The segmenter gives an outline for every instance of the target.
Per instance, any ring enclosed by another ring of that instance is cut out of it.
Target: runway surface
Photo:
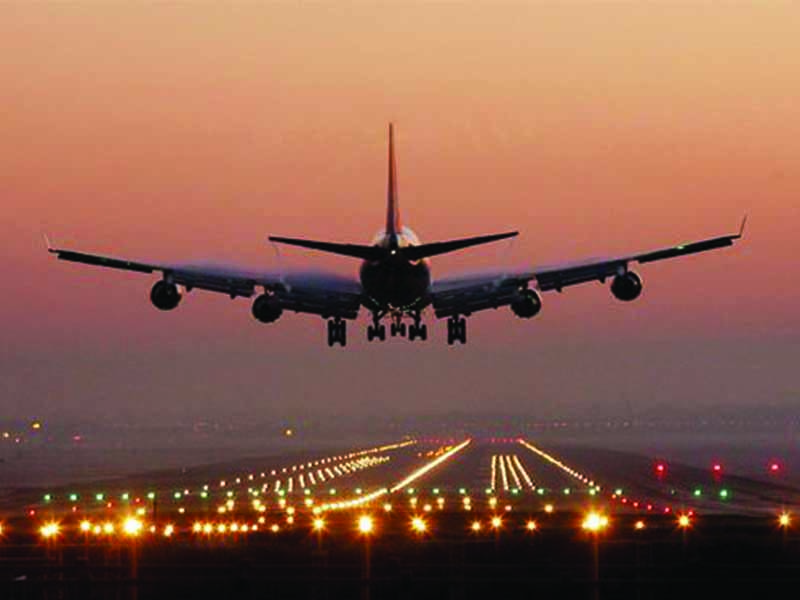
[[[380,597],[418,597],[433,589],[446,597],[471,597],[478,588],[493,593],[501,579],[509,592],[534,583],[550,590],[565,585],[589,597],[660,597],[677,568],[686,582],[705,581],[716,568],[742,562],[733,582],[759,572],[757,580],[784,584],[800,580],[793,558],[800,547],[793,528],[800,490],[784,480],[779,470],[757,477],[736,475],[719,462],[703,469],[640,454],[602,448],[537,442],[533,439],[456,437],[445,439],[401,439],[366,447],[321,452],[303,451],[187,469],[156,471],[98,482],[45,489],[7,489],[0,505],[0,584],[8,587],[6,597],[63,597],[133,597],[147,589],[150,597],[168,597],[168,589],[203,597],[229,578],[246,582],[240,597],[258,597],[254,590],[267,583],[282,597],[336,597],[335,587],[363,597],[387,584]],[[601,542],[613,565],[585,555]],[[87,580],[110,588],[87,595]],[[386,581],[412,581],[404,592]],[[418,587],[420,576],[434,587]],[[724,554],[738,547],[738,559]],[[602,573],[586,564],[604,564]],[[365,547],[376,556],[364,558]]]

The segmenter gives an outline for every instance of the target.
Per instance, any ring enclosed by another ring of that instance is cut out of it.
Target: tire
[[[423,342],[427,340],[427,325],[423,324],[419,327],[420,338]]]

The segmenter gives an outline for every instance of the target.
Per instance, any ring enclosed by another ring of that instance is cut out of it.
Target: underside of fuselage
[[[412,262],[401,259],[395,260],[391,258],[381,261],[363,261],[360,271],[360,279],[366,297],[371,304],[370,309],[392,312],[398,311],[402,312],[421,309],[427,302],[431,281],[430,270],[427,262],[423,260]]]

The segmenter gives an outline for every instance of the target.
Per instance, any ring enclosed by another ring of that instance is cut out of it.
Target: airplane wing
[[[432,287],[430,299],[437,317],[441,318],[457,315],[469,315],[476,311],[508,305],[519,299],[521,291],[534,281],[536,290],[544,291],[555,290],[560,292],[565,287],[591,281],[603,282],[608,278],[627,273],[630,263],[645,263],[697,253],[729,246],[742,237],[746,220],[746,216],[737,233],[673,246],[652,251],[613,258],[587,260],[564,265],[511,272],[485,272],[468,276],[438,280]]]
[[[164,281],[184,287],[188,291],[199,289],[226,294],[232,298],[241,297],[249,298],[258,293],[259,288],[274,294],[283,309],[298,312],[355,320],[361,305],[362,293],[360,284],[354,280],[332,273],[320,271],[297,271],[281,274],[274,272],[254,271],[232,266],[209,264],[174,264],[141,262],[53,247],[48,245],[48,251],[61,260],[141,273],[160,273]]]

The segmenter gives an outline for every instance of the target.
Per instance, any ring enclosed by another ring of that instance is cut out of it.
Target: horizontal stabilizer
[[[430,243],[402,248],[401,251],[408,260],[418,260],[424,258],[443,254],[469,247],[493,242],[517,236],[517,231],[504,233],[473,237],[447,241]]]
[[[327,242],[304,239],[269,236],[269,240],[273,242],[296,246],[325,252],[358,258],[365,260],[378,260],[386,255],[386,250],[382,248],[375,246]]]
[[[516,236],[519,232],[502,233],[426,244],[392,249],[379,246],[373,246],[328,242],[304,239],[269,236],[269,241],[290,245],[371,261],[384,259],[393,254],[410,261],[414,261],[429,257],[443,254],[469,247],[492,242]]]

